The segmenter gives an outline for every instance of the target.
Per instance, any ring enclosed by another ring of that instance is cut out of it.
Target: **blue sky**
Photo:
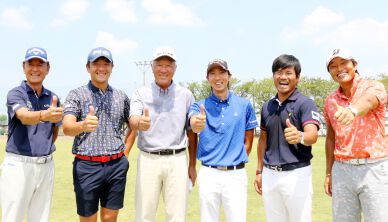
[[[242,1],[220,0],[197,0],[193,1],[175,0],[101,0],[97,1],[85,0],[32,1],[24,0],[0,0],[0,59],[2,67],[0,86],[0,114],[6,114],[5,104],[7,91],[18,85],[24,77],[22,70],[22,61],[26,49],[33,46],[41,46],[47,50],[51,64],[51,70],[45,81],[45,86],[60,95],[62,102],[70,90],[87,83],[89,76],[85,68],[86,58],[89,51],[96,46],[104,46],[112,51],[115,65],[110,81],[111,85],[124,91],[130,96],[136,88],[143,84],[143,75],[133,62],[150,60],[155,47],[167,45],[176,48],[178,69],[173,79],[178,82],[200,81],[205,79],[206,64],[212,59],[221,58],[227,60],[234,76],[243,81],[271,77],[271,65],[274,58],[283,53],[292,54],[301,60],[302,68],[302,76],[309,76],[330,78],[325,68],[326,55],[332,48],[343,47],[351,49],[359,64],[360,73],[366,75],[375,75],[388,72],[388,16],[386,12],[388,2],[384,1],[345,0],[307,1],[286,1],[282,0],[264,1],[254,0]],[[152,81],[153,77],[150,68],[146,74],[146,82]]]

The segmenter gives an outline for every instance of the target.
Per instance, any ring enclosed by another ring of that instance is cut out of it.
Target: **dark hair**
[[[301,66],[299,61],[296,57],[292,55],[282,54],[274,60],[272,66],[272,70],[273,74],[280,69],[289,68],[289,67],[293,67],[297,76],[298,78],[301,72]]]

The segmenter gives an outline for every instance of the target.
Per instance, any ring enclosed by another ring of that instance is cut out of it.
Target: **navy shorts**
[[[129,166],[129,162],[125,156],[122,157],[105,163],[82,160],[75,158],[73,165],[73,178],[74,190],[76,195],[77,211],[78,215],[85,217],[95,214],[98,210],[98,205],[100,200],[102,207],[115,210],[123,207],[124,196],[126,183],[126,177]]]

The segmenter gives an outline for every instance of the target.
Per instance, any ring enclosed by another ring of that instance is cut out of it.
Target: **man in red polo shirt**
[[[325,117],[327,124],[326,151],[326,162],[325,193],[332,196],[333,222],[354,222],[361,221],[361,212],[365,220],[377,222],[387,221],[388,215],[388,162],[387,157],[388,151],[386,142],[384,125],[387,96],[383,84],[376,81],[362,79],[357,70],[357,62],[348,49],[335,49],[329,54],[326,65],[334,81],[339,82],[339,89],[328,96],[325,101]]]
[[[63,130],[66,135],[75,136],[72,152],[76,155],[73,166],[73,177],[74,189],[76,194],[77,210],[81,222],[96,222],[99,202],[101,206],[101,221],[106,222],[117,221],[118,214],[123,205],[126,180],[126,176],[129,166],[127,158],[123,157],[123,152],[125,148],[123,135],[125,130],[125,126],[128,122],[129,112],[129,100],[126,94],[122,91],[115,88],[108,84],[108,81],[113,69],[113,59],[110,51],[101,47],[92,50],[89,54],[87,61],[86,67],[91,79],[89,83],[71,91],[65,100],[64,111]]]

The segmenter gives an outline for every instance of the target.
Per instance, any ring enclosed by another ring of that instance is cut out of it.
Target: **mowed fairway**
[[[50,221],[57,222],[66,222],[79,221],[76,212],[75,200],[72,182],[72,164],[74,157],[71,153],[72,137],[60,137],[56,143],[57,149],[54,156],[55,162],[55,183],[51,217]],[[317,143],[313,148],[314,157],[313,160],[313,184],[314,188],[313,211],[313,222],[324,222],[331,221],[331,199],[324,194],[323,183],[325,169],[324,138],[320,138]],[[255,175],[257,155],[256,157],[256,150],[257,139],[256,137],[250,158],[250,162],[245,166],[249,177],[248,186],[248,198],[247,221],[252,222],[265,221],[263,204],[260,196],[255,191],[253,187],[253,182]],[[135,146],[129,156],[130,167],[127,179],[127,183],[124,208],[120,212],[119,221],[134,221],[134,199],[136,171],[136,162],[138,150]],[[199,221],[198,189],[196,185],[190,194],[188,206],[188,222],[194,222]],[[162,200],[159,206],[156,221],[161,222],[165,221]],[[0,161],[2,162],[4,156],[5,150],[6,137],[1,137],[0,142],[1,151],[0,154]],[[226,221],[222,214],[221,221]],[[198,161],[197,169],[201,168]]]

